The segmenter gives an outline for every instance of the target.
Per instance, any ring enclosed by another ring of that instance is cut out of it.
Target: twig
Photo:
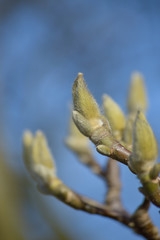
[[[144,236],[146,239],[151,240],[160,240],[160,237],[159,232],[157,227],[155,227],[150,218],[148,212],[150,205],[150,204],[149,200],[145,198],[143,202],[137,209],[131,218],[131,222],[130,226],[131,226],[133,221],[134,225],[134,230],[138,233]]]
[[[111,218],[129,227],[135,231],[139,234],[151,240],[158,240],[159,238],[157,229],[152,223],[148,215],[149,204],[147,200],[139,207],[133,216],[132,216],[125,211],[121,205],[120,196],[119,171],[113,160],[109,160],[109,164],[107,167],[107,176],[106,176],[109,187],[108,198],[107,197],[108,205],[102,204],[99,203],[76,193],[69,188],[58,178],[56,174],[56,170],[54,160],[49,150],[46,139],[42,132],[38,131],[34,137],[30,132],[27,131],[24,136],[24,151],[23,153],[26,166],[32,177],[37,183],[37,186],[40,192],[44,194],[52,195],[67,205],[73,208],[87,212],[91,214],[96,214]],[[116,199],[115,203],[113,200],[113,195]],[[144,214],[144,217],[140,216]],[[144,220],[146,222],[144,225]]]
[[[111,209],[110,206],[105,205],[97,202],[93,200],[76,193],[69,188],[65,185],[57,178],[54,178],[50,183],[43,186],[38,186],[39,191],[43,193],[43,194],[47,194],[51,195],[55,197],[67,205],[75,209],[84,211],[91,214],[95,214],[110,218],[119,222],[135,231],[138,234],[145,237],[146,239],[151,240],[160,240],[158,230],[152,223],[147,211],[148,211],[148,200],[145,200],[143,204],[138,208],[133,216],[121,209]]]
[[[130,215],[124,211],[122,215],[122,211],[117,209],[115,210],[111,210],[110,208],[103,204],[101,204],[93,200],[76,193],[69,188],[61,182],[58,178],[54,178],[51,182],[43,186],[38,185],[38,190],[44,194],[48,194],[51,195],[55,197],[64,203],[78,210],[82,210],[91,214],[96,214],[111,218],[120,222],[124,224],[124,225],[128,225],[130,221]]]
[[[106,146],[104,145],[99,145],[97,144],[96,150],[101,154],[105,156],[109,156],[108,157],[118,161],[123,164],[128,166],[129,159],[131,155],[132,152],[119,143],[120,142],[114,141],[112,145],[111,147],[110,145],[110,150],[109,148],[107,152],[106,150]],[[134,173],[132,170],[131,171]]]
[[[107,182],[108,189],[106,197],[106,205],[110,207],[110,208],[114,210],[114,209],[118,209],[122,211],[122,212],[126,212],[123,207],[122,204],[120,194],[121,196],[121,187],[120,174],[120,170],[117,162],[111,159],[108,159],[106,171],[106,184]]]

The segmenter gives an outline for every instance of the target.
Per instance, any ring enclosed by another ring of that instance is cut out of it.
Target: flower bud
[[[121,140],[119,139],[122,137],[122,133],[125,127],[125,117],[121,109],[118,104],[114,101],[113,100],[113,99],[106,95],[104,95],[103,98],[103,103],[104,113],[109,122],[110,125],[114,136],[115,136],[117,140]]]
[[[69,135],[66,139],[65,142],[68,147],[72,150],[77,153],[81,153],[87,150],[88,151],[89,146],[89,142],[88,138],[83,135],[78,129],[73,120],[71,118],[70,123],[70,130]]]
[[[141,110],[141,111],[145,112],[147,108],[147,101],[146,90],[145,88],[143,76],[140,73],[136,72],[134,74],[133,72],[131,79],[131,83],[129,92],[128,101],[128,112],[130,113],[137,112],[137,110]]]
[[[89,121],[87,120],[89,119],[87,119],[77,111],[73,111],[72,114],[73,120],[80,132],[86,136],[89,137],[92,135],[93,129]]]
[[[98,129],[102,127],[102,126],[105,127],[105,131],[107,131],[111,132],[110,126],[108,122],[103,115],[101,115],[98,105],[93,97],[87,88],[86,84],[84,80],[83,75],[82,73],[79,73],[73,85],[73,102],[74,110],[72,114],[74,122],[81,133],[90,138],[92,138],[92,134]]]
[[[31,132],[27,131],[24,134],[23,142],[24,150],[24,158],[25,164],[31,175],[37,183],[41,186],[48,182],[53,178],[56,176],[56,167],[49,149],[45,137],[41,131],[37,131],[35,137],[33,137]]]
[[[86,84],[84,80],[83,75],[82,73],[78,73],[78,75],[74,82],[73,86],[72,91],[73,98],[74,110],[78,111],[81,115],[87,119],[98,118],[100,115],[100,113],[98,105],[93,97],[87,88]]]
[[[126,121],[126,125],[123,133],[123,141],[129,146],[133,145],[132,144],[132,138],[133,126],[135,121],[136,115],[134,114],[129,114],[129,115]]]
[[[143,113],[139,111],[137,114],[135,122],[133,128],[133,148],[131,156],[129,162],[129,167],[137,174],[150,171],[150,170],[153,166],[158,155],[158,149],[156,140],[151,128],[145,117]]]

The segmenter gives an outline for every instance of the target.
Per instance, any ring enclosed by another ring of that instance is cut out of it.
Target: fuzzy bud
[[[72,90],[73,100],[74,106],[74,110],[75,110],[81,114],[84,117],[89,120],[89,119],[98,118],[100,115],[100,113],[98,105],[93,97],[89,91],[84,80],[83,75],[82,73],[78,73],[78,75],[74,82]]]
[[[103,103],[104,113],[110,124],[113,134],[116,138],[118,141],[121,138],[123,130],[124,130],[125,126],[125,117],[121,109],[117,103],[110,97],[106,95],[104,95],[103,98]]]
[[[153,166],[158,155],[158,149],[156,140],[151,128],[145,117],[143,113],[139,111],[137,114],[135,122],[133,128],[133,147],[132,154],[129,161],[129,167],[137,174],[145,172],[149,172],[150,170]]]
[[[43,186],[44,184],[49,182],[50,180],[56,176],[56,168],[52,156],[48,147],[47,142],[45,137],[41,131],[37,131],[35,138],[30,131],[26,131],[24,134],[23,143],[23,149],[24,147],[23,153],[25,164],[30,173],[33,178],[38,184],[39,186]]]
[[[131,83],[129,92],[128,103],[128,109],[129,113],[137,112],[137,110],[141,110],[141,111],[145,112],[147,108],[147,101],[146,90],[145,88],[143,76],[140,73],[136,72],[132,74],[131,79]]]
[[[70,130],[69,135],[66,139],[65,142],[68,147],[75,152],[79,153],[80,151],[80,153],[86,151],[88,151],[89,146],[89,142],[88,138],[83,135],[78,129],[73,120],[71,118],[70,123]]]
[[[74,110],[72,114],[74,122],[81,133],[90,138],[92,138],[92,134],[98,129],[105,126],[105,130],[111,132],[111,130],[110,126],[108,122],[103,115],[101,115],[98,105],[93,97],[87,88],[86,84],[84,80],[83,75],[82,73],[79,73],[73,85],[73,92],[72,90],[73,96],[73,102]]]
[[[133,126],[135,121],[136,115],[134,114],[130,114],[127,119],[126,121],[126,125],[123,133],[123,141],[129,146],[133,145],[132,144],[132,138]]]

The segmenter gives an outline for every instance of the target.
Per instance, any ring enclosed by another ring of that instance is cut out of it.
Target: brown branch
[[[106,181],[108,188],[107,194],[106,197],[106,205],[110,207],[110,208],[114,210],[118,209],[123,212],[126,212],[123,207],[122,205],[121,198],[121,187],[120,174],[120,170],[117,162],[112,159],[108,159],[106,171]]]
[[[76,193],[69,188],[56,176],[55,165],[52,157],[48,148],[46,140],[43,134],[39,130],[35,137],[29,132],[26,132],[24,138],[24,158],[26,166],[31,175],[33,179],[37,182],[38,188],[43,194],[47,194],[51,195],[55,197],[64,203],[78,210],[82,210],[91,214],[96,214],[111,218],[131,228],[141,235],[151,240],[158,240],[158,234],[156,229],[153,225],[148,215],[148,206],[145,201],[138,209],[132,217],[123,208],[120,201],[120,190],[121,186],[118,184],[119,180],[119,171],[114,164],[114,160],[110,160],[108,167],[107,179],[109,186],[108,201],[109,205],[101,204],[99,203]],[[116,194],[114,191],[114,195],[117,199],[117,203],[112,203],[113,199],[113,190],[115,191],[116,188]],[[143,180],[145,184],[149,184],[145,175]],[[150,231],[154,237],[150,238],[151,234],[150,235]],[[147,216],[144,219],[141,215]],[[146,220],[146,224],[142,223]],[[140,178],[142,183],[142,176],[141,178]]]
[[[149,200],[145,198],[143,202],[137,209],[131,218],[131,220],[130,227],[133,223],[135,232],[139,233],[140,234],[146,238],[146,239],[151,240],[160,240],[160,237],[159,232],[157,227],[155,227],[150,218],[148,212],[150,205],[150,204]]]
[[[130,158],[131,152],[132,151],[130,151],[123,146],[119,143],[118,142],[114,144],[111,150],[110,158],[111,156],[111,158],[116,160],[128,166],[129,156]]]
[[[99,153],[105,156],[107,156],[122,163],[123,163],[123,164],[128,166],[129,159],[131,154],[131,152],[118,142],[116,141],[114,141],[114,142],[110,148],[108,152],[106,152],[106,146],[104,145],[97,145],[97,147],[96,148]]]
[[[132,229],[138,234],[145,237],[146,239],[151,240],[160,240],[157,229],[152,223],[149,217],[147,212],[148,208],[146,210],[146,202],[139,207],[133,216],[132,216],[125,211],[122,211],[122,209],[111,209],[110,206],[105,205],[97,202],[93,200],[76,193],[62,183],[58,178],[53,178],[51,182],[42,186],[38,185],[38,190],[44,194],[52,195],[67,205],[75,209],[84,211],[91,214],[95,214],[110,218],[119,222],[128,227]],[[144,221],[146,222],[144,225]]]
[[[111,210],[110,208],[103,204],[101,204],[93,200],[76,193],[69,188],[61,182],[58,178],[53,178],[51,182],[42,186],[38,185],[38,188],[41,193],[51,195],[55,197],[64,203],[73,208],[87,212],[91,214],[96,214],[111,218],[112,219],[116,220],[121,223],[122,223],[127,226],[129,226],[128,225],[130,221],[130,215],[124,211],[122,215],[122,211],[117,209],[115,210]]]

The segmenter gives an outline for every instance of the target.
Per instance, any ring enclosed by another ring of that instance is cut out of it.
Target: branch
[[[158,230],[152,223],[147,211],[148,211],[149,205],[149,201],[145,200],[143,204],[138,208],[133,216],[132,216],[125,211],[121,209],[116,208],[112,209],[111,205],[109,206],[104,205],[97,202],[89,198],[88,198],[76,193],[66,186],[61,180],[57,178],[53,178],[50,182],[42,186],[38,185],[38,189],[41,193],[51,195],[55,197],[67,205],[77,210],[80,210],[91,214],[95,214],[110,218],[119,222],[128,227],[132,229],[138,234],[144,236],[146,239],[151,240],[160,240],[160,236],[159,235]]]
[[[120,174],[120,170],[117,162],[112,159],[108,159],[108,161],[106,171],[106,180],[108,188],[107,194],[106,197],[106,204],[109,208],[114,210],[118,209],[123,212],[126,212],[123,207],[122,204],[120,194],[121,196],[121,187]]]
[[[160,236],[159,233],[158,228],[153,225],[152,221],[149,216],[148,212],[150,205],[150,204],[149,200],[145,198],[143,202],[137,209],[131,218],[131,221],[130,226],[134,225],[134,230],[138,233],[144,236],[146,239],[151,240],[160,240]]]
[[[111,199],[111,194],[108,199],[110,203],[109,205],[101,204],[93,200],[76,193],[66,186],[56,175],[56,170],[54,161],[52,156],[49,150],[46,139],[42,132],[38,131],[34,137],[31,132],[27,131],[24,136],[23,142],[24,144],[24,158],[25,164],[30,174],[37,184],[38,189],[41,193],[51,195],[55,197],[67,205],[73,208],[87,212],[91,214],[96,214],[111,218],[131,228],[143,236],[147,236],[148,233],[146,233],[148,227],[143,229],[143,225],[139,228],[136,222],[138,218],[133,216],[132,218],[127,212],[123,210],[121,206],[117,208],[117,204],[112,205],[110,201]],[[116,193],[118,202],[119,200],[120,186],[115,182],[110,180],[112,179],[114,173],[113,169],[113,165],[109,165],[111,172],[107,177],[109,185],[110,190],[116,188],[117,193]],[[156,235],[157,237],[155,228],[153,232],[155,237]],[[150,224],[146,226],[152,226],[148,229],[153,229],[152,225]],[[156,240],[159,238],[152,238],[152,240]],[[118,173],[116,169],[115,171],[116,175]]]
[[[106,152],[106,147],[105,145],[99,145],[96,147],[97,151],[101,154],[109,157],[120,162],[120,163],[124,163],[123,164],[128,166],[129,159],[131,154],[131,152],[118,142],[117,141],[113,141],[115,142],[110,146],[110,148],[109,150],[108,148]]]
[[[78,210],[81,210],[87,212],[91,214],[96,214],[108,217],[118,221],[126,225],[130,224],[129,223],[129,214],[125,213],[122,216],[122,212],[117,210],[112,210],[108,207],[93,200],[76,193],[69,188],[59,179],[55,178],[51,180],[51,182],[46,184],[42,186],[38,185],[38,190],[42,193],[51,195],[55,197],[67,205]]]

